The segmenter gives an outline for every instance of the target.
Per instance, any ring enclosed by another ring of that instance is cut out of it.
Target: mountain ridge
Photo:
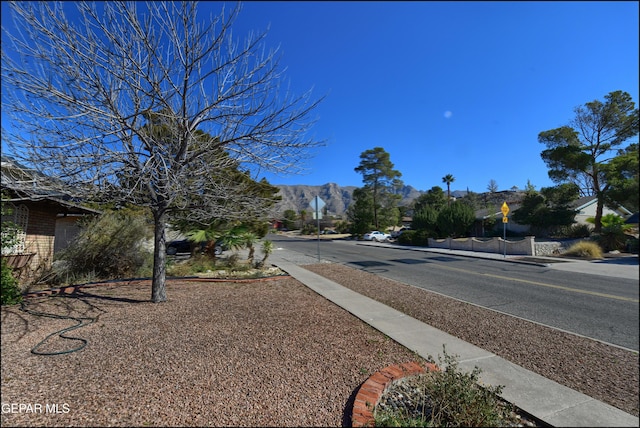
[[[336,183],[330,182],[322,185],[273,185],[281,190],[277,195],[283,198],[272,208],[275,212],[281,214],[287,210],[293,210],[298,213],[303,210],[308,211],[312,210],[310,204],[316,196],[320,197],[325,203],[327,215],[344,216],[348,207],[353,200],[353,191],[359,187],[355,186],[341,186]],[[400,204],[407,205],[413,200],[425,192],[418,190],[411,186],[405,185],[400,190],[401,199]]]
[[[359,186],[341,186],[333,181],[320,185],[273,185],[281,190],[276,194],[282,198],[272,209],[273,216],[280,216],[287,210],[292,210],[298,213],[304,210],[308,212],[314,211],[310,205],[317,195],[324,201],[327,215],[338,216],[345,216],[348,207],[353,201],[353,192]],[[521,198],[516,196],[522,191],[495,191],[490,198],[486,198],[489,193],[481,193],[480,196],[484,196],[485,202],[490,199],[493,204],[506,200],[511,204]],[[426,192],[405,184],[400,189],[401,200],[400,205],[408,205],[415,199]],[[467,194],[467,191],[456,190],[451,192],[452,197],[460,198]]]

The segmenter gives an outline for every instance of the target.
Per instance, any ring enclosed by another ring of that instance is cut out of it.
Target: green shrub
[[[428,246],[428,239],[430,238],[434,238],[434,232],[433,232],[426,230],[418,230],[414,238],[414,245],[423,246]]]
[[[437,216],[437,224],[441,237],[464,237],[475,221],[475,212],[470,206],[460,202],[455,202],[450,205],[441,209]]]
[[[564,255],[573,256],[590,259],[602,259],[603,255],[602,248],[596,242],[588,241],[580,241],[569,248],[563,253]]]
[[[397,240],[399,244],[404,245],[414,245],[414,242],[415,236],[417,232],[416,230],[407,230],[398,236]]]
[[[584,224],[575,224],[573,225],[560,227],[558,231],[558,238],[569,238],[573,239],[582,238],[586,238],[590,236],[592,231],[592,227],[588,225]]]
[[[610,226],[603,226],[599,235],[594,235],[592,238],[601,246],[603,250],[607,252],[616,250],[621,251],[625,250],[628,236],[625,233],[625,228],[620,225],[612,225]]]
[[[375,426],[416,426],[421,427],[444,426],[464,426],[469,427],[490,426],[495,427],[506,426],[511,410],[510,406],[505,406],[499,398],[503,386],[487,387],[480,386],[479,379],[481,369],[475,367],[471,373],[462,372],[458,370],[458,364],[454,357],[447,354],[443,345],[444,357],[439,357],[440,365],[445,370],[430,372],[420,377],[420,381],[424,381],[421,389],[424,393],[424,397],[417,398],[431,412],[420,418],[409,418],[400,412],[375,412]]]
[[[219,269],[221,264],[217,259],[213,259],[204,255],[197,255],[181,262],[172,262],[167,264],[167,276],[189,276],[198,273],[203,273]]]
[[[428,238],[433,237],[433,233],[432,233],[427,230],[412,230],[405,230],[398,238],[398,243],[404,245],[424,246],[428,246]]]
[[[11,305],[19,303],[23,300],[21,295],[17,279],[13,275],[12,269],[3,258],[1,261],[1,292],[0,296],[2,305]]]
[[[57,282],[76,282],[84,278],[99,279],[111,279],[137,276],[141,269],[148,271],[150,266],[149,251],[142,247],[143,240],[150,234],[144,217],[132,213],[127,210],[107,212],[96,218],[90,220],[83,224],[80,232],[74,241],[60,255],[56,264],[55,273]]]
[[[350,227],[349,223],[346,221],[337,221],[335,225],[335,230],[339,233],[341,234],[345,234],[349,233]]]
[[[317,225],[313,224],[305,224],[301,230],[300,234],[305,235],[316,235],[318,230]]]
[[[621,251],[625,250],[627,239],[625,232],[629,231],[633,227],[630,225],[625,223],[625,220],[619,216],[611,213],[603,216],[601,220],[602,226],[600,234],[593,237],[600,245],[605,252],[617,250]],[[591,222],[592,218],[586,220]]]

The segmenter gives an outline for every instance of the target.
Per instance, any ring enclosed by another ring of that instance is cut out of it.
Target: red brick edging
[[[420,374],[426,371],[439,371],[439,367],[435,364],[431,363],[426,363],[424,367],[415,362],[410,362],[397,365],[391,365],[375,373],[366,380],[360,387],[354,401],[352,416],[352,427],[371,427],[375,426],[373,411],[387,388],[395,381],[404,377]]]

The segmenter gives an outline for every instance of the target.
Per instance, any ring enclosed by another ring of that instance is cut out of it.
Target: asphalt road
[[[569,272],[538,266],[398,249],[360,245],[355,241],[321,241],[319,245],[321,259],[345,265],[481,306],[549,326],[633,350],[639,351],[639,289],[637,280]],[[318,257],[318,241],[295,238],[279,237],[272,240],[276,246],[312,257]]]

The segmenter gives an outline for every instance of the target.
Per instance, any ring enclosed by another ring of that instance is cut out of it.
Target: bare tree
[[[305,136],[313,122],[308,116],[321,100],[312,100],[309,92],[296,96],[284,88],[278,51],[263,48],[265,33],[250,36],[241,44],[230,32],[242,6],[215,16],[201,17],[194,2],[11,2],[14,27],[2,29],[2,108],[12,119],[2,124],[3,140],[12,155],[52,179],[51,185],[74,189],[80,197],[95,201],[118,201],[149,207],[154,215],[154,265],[151,301],[165,301],[165,224],[175,212],[189,213],[191,220],[246,216],[246,210],[260,206],[253,192],[245,192],[247,181],[227,172],[234,167],[256,176],[262,171],[296,173],[313,148],[322,144]]]

